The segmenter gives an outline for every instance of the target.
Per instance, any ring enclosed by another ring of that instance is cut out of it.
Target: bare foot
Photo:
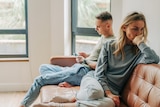
[[[61,82],[63,83],[59,83],[58,86],[60,87],[64,87],[68,88],[72,87],[72,85],[66,82]]]
[[[22,105],[21,105],[18,107],[26,107]]]
[[[67,98],[69,97],[58,96],[56,96],[52,98],[53,99],[49,101],[51,102],[58,103],[71,103],[76,101],[77,100],[73,97]]]

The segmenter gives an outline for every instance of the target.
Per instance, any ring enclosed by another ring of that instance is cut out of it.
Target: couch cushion
[[[121,100],[122,99],[120,107],[160,107],[160,69],[160,65],[158,64],[146,64],[148,65],[143,64],[139,64],[134,70],[132,75],[131,76],[131,77],[127,83],[122,94]],[[59,87],[56,85],[46,85],[48,86],[43,86],[41,90],[41,102],[49,102],[54,96],[58,95],[64,95],[70,97],[70,96],[74,96],[75,94],[79,89],[79,87],[78,86],[70,88],[67,88]],[[75,104],[74,106],[73,103],[64,107],[75,107]],[[67,105],[67,104],[68,103],[64,104]]]
[[[76,93],[79,89],[79,87],[77,86],[69,88],[59,87],[56,85],[46,85],[48,86],[43,86],[41,89],[41,102],[44,102],[45,103],[50,101],[54,96],[58,96],[62,95],[68,97],[76,96],[75,95]]]
[[[135,69],[123,92],[122,95],[123,100],[127,103],[129,107],[160,107],[160,65],[156,64],[149,64],[145,65],[143,64],[139,64]]]
[[[74,96],[79,89],[79,87],[77,86],[69,88],[59,87],[56,85],[46,85],[48,86],[43,86],[41,89],[41,95],[40,93],[41,97],[40,95],[41,99],[41,102],[45,103],[50,102],[50,101],[53,97],[57,95],[57,96],[62,95],[69,96],[67,97]],[[63,106],[68,107],[75,107],[75,105],[71,103],[66,103],[64,104],[63,102]],[[122,102],[121,102],[120,107],[128,107]]]

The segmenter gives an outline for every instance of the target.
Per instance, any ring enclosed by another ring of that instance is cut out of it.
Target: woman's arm
[[[114,102],[116,106],[117,107],[121,106],[120,105],[120,101],[119,96],[112,94],[112,92],[107,90],[108,91],[105,91],[106,96],[112,99]]]
[[[107,44],[105,44],[102,48],[98,59],[96,68],[95,73],[95,77],[99,82],[104,90],[111,90],[109,89],[107,83],[108,85],[107,80],[107,76],[105,75],[107,71],[108,57],[108,56],[107,52],[108,54],[107,49]]]
[[[146,63],[144,64],[153,63],[158,63],[160,59],[159,58],[159,57],[155,52],[154,50],[150,49],[150,47],[149,47],[144,43],[144,39],[143,35],[138,35],[140,36],[136,36],[133,40],[133,43],[138,46],[138,47],[143,55],[142,54],[142,58],[140,62],[141,63]]]
[[[142,58],[140,62],[141,63],[149,64],[150,63],[159,63],[159,59],[160,60],[158,55],[156,54],[154,50],[153,50],[144,43],[143,42],[139,44],[138,47],[141,51],[142,55],[143,53]]]

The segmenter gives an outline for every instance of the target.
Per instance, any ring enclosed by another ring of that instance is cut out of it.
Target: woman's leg
[[[112,99],[107,97],[104,97],[104,98],[96,100],[84,101],[79,101],[79,99],[76,103],[76,107],[115,107],[115,105]]]
[[[90,71],[87,75],[86,74],[82,80],[80,87],[80,89],[76,96],[76,101],[77,99],[76,106],[77,107],[115,107],[115,105],[112,99],[105,97],[104,96],[104,92],[102,87],[98,81],[94,78],[93,79],[94,72]]]
[[[100,84],[95,78],[91,77],[92,75],[87,74],[82,80],[81,82],[80,89],[77,94],[76,97],[77,100],[95,100],[100,99],[104,97],[104,92],[102,86]]]

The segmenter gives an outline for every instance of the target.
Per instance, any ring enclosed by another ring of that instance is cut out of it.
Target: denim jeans
[[[35,101],[38,96],[40,92],[41,87],[47,85],[53,85],[58,84],[65,81],[66,82],[70,83],[72,85],[80,85],[82,77],[90,71],[90,70],[91,69],[86,66],[82,64],[77,63],[75,64],[71,67],[62,67],[55,65],[48,64],[44,64],[40,66],[40,73],[41,75],[36,78],[35,79],[31,87],[28,91],[23,100],[23,101],[20,103],[26,107],[28,107]]]

